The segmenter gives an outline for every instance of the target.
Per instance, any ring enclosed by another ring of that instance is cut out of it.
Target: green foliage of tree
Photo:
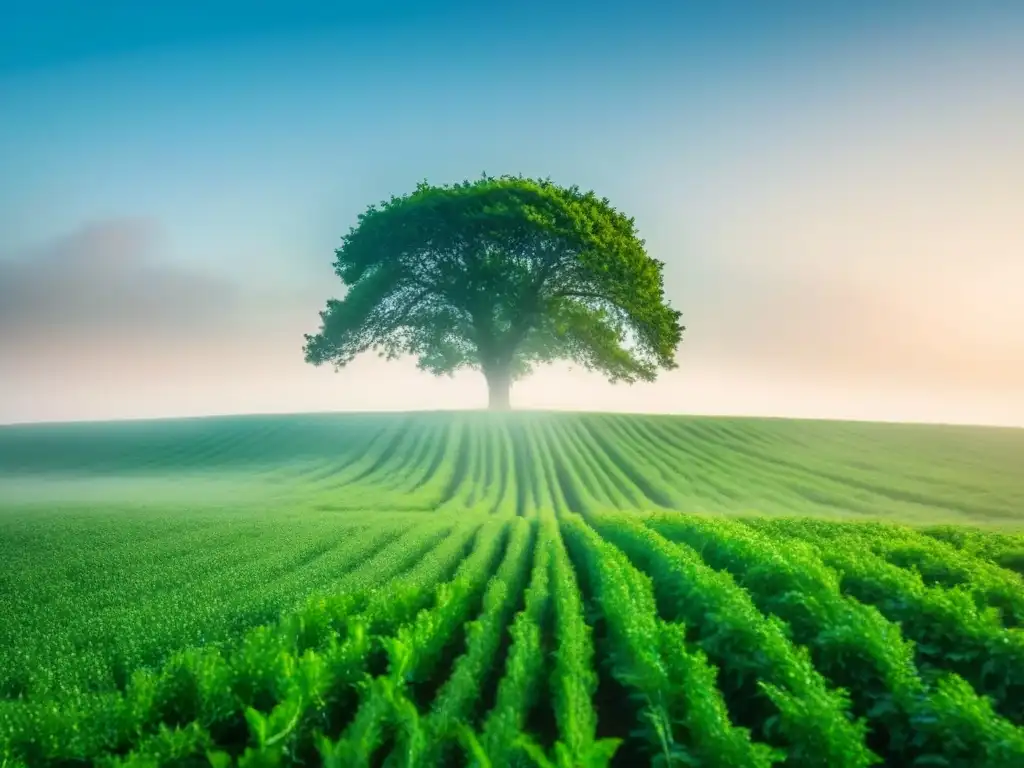
[[[632,220],[592,193],[542,180],[483,176],[479,181],[441,186],[419,183],[414,192],[369,206],[336,250],[335,272],[348,289],[343,299],[327,302],[319,333],[305,336],[305,360],[315,365],[331,363],[337,370],[371,348],[390,360],[406,354],[417,357],[419,368],[440,375],[466,368],[481,370],[488,381],[491,408],[508,408],[510,383],[530,373],[536,365],[566,359],[618,382],[653,381],[659,370],[678,367],[673,356],[685,330],[664,296],[663,263],[648,256]]]

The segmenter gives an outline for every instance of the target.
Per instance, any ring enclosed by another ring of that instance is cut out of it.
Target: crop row
[[[259,766],[308,764],[413,766],[447,764],[456,759],[477,766],[638,764],[748,766],[890,765],[1011,766],[1024,764],[1018,677],[1022,668],[1012,650],[993,655],[1003,687],[970,664],[978,642],[1015,649],[1020,630],[991,620],[998,612],[977,609],[987,592],[970,593],[957,584],[922,585],[920,572],[895,563],[894,549],[872,533],[794,523],[767,525],[679,515],[600,512],[552,514],[557,496],[546,497],[541,484],[523,490],[532,514],[426,518],[399,536],[353,521],[352,551],[377,550],[346,573],[338,588],[220,645],[197,645],[135,670],[113,691],[51,690],[0,702],[0,750],[10,765],[55,766],[77,761],[110,766],[186,765]],[[559,454],[538,441],[530,450],[541,472],[555,473]],[[982,563],[991,590],[1017,576]],[[915,562],[928,563],[927,547],[948,545],[920,534]],[[946,579],[967,562],[951,560]]]
[[[635,415],[531,413],[501,414],[448,413],[230,418],[146,424],[0,428],[0,492],[13,499],[32,478],[42,479],[53,494],[64,484],[68,500],[85,491],[102,496],[107,479],[143,484],[165,478],[160,495],[177,493],[169,484],[196,489],[190,503],[199,505],[204,495],[224,491],[232,504],[261,502],[291,508],[421,510],[451,509],[523,514],[544,495],[560,495],[564,510],[582,512],[572,489],[574,477],[602,508],[702,510],[731,514],[840,515],[928,522],[1012,522],[1019,514],[1022,497],[1018,469],[1024,458],[1024,439],[983,430],[907,426]],[[542,477],[537,468],[537,447],[551,454],[551,474]]]

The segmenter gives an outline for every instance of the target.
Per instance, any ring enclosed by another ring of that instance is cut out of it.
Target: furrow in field
[[[258,446],[270,444],[281,433],[283,426],[279,425],[265,425],[253,430],[239,430],[220,439],[207,436],[198,443],[190,445],[183,445],[180,453],[166,454],[148,464],[157,467],[165,471],[172,469],[176,471],[203,468],[217,468],[223,458],[237,455],[242,448],[254,445]]]
[[[514,516],[520,515],[525,501],[524,487],[522,483],[524,479],[520,477],[511,432],[506,419],[499,416],[493,423],[493,437],[497,459],[496,467],[500,477],[500,491],[494,506],[490,510],[490,514]]]
[[[383,458],[368,474],[358,480],[354,481],[378,489],[384,494],[394,490],[408,480],[409,475],[414,468],[421,448],[430,431],[430,426],[421,420],[411,419],[410,428],[400,438],[388,456]]]
[[[535,418],[522,424],[523,451],[531,460],[530,474],[533,481],[534,497],[536,501],[538,514],[542,512],[551,513],[566,506],[551,470],[549,447],[542,437],[541,432],[542,420]]]
[[[444,466],[449,459],[449,453],[454,443],[452,435],[457,433],[455,422],[451,421],[436,426],[437,437],[430,445],[430,451],[423,456],[423,471],[408,492],[417,495],[424,495],[424,489],[430,489],[438,484],[439,469]]]
[[[447,764],[456,752],[460,727],[474,729],[483,714],[480,710],[482,694],[496,677],[501,662],[497,656],[510,619],[520,601],[527,577],[536,537],[536,525],[517,521],[503,563],[487,584],[478,618],[465,626],[465,637],[461,654],[455,660],[450,673],[436,693],[415,737],[398,746],[392,754],[395,759],[390,763],[409,767]]]
[[[436,509],[449,498],[450,489],[454,488],[458,482],[457,474],[461,462],[465,460],[465,424],[461,421],[450,421],[445,432],[444,439],[437,444],[435,452],[431,457],[429,471],[424,477],[424,482],[416,487],[411,495],[419,507],[426,510]]]
[[[571,509],[569,498],[565,496],[564,487],[558,475],[558,463],[556,457],[556,443],[550,437],[551,422],[547,419],[539,419],[531,425],[530,435],[535,444],[534,451],[537,463],[537,472],[542,478],[546,492],[544,514],[557,516]]]
[[[870,461],[859,462],[838,458],[824,466],[843,467],[851,479],[843,481],[849,485],[907,505],[917,505],[938,510],[948,509],[974,516],[981,514],[1000,520],[1013,519],[1021,506],[1016,478],[1000,478],[988,468],[969,470],[972,475],[986,477],[985,483],[961,481],[965,467],[954,454],[930,463],[915,455],[918,467],[901,471],[898,465],[899,455],[888,445],[887,452],[877,451]],[[1003,487],[999,488],[994,483],[1002,480]],[[932,470],[927,474],[921,471],[922,467]],[[924,516],[934,519],[934,512]]]
[[[313,729],[331,728],[331,723],[346,717],[352,705],[350,693],[365,671],[371,650],[367,630],[387,631],[423,605],[428,587],[452,572],[465,554],[477,526],[460,526],[438,541],[437,526],[423,525],[416,534],[404,538],[405,553],[394,547],[383,557],[375,557],[377,568],[363,580],[368,585],[381,578],[381,590],[316,598],[275,625],[253,628],[237,646],[227,649],[191,649],[175,654],[159,669],[135,674],[124,693],[79,696],[75,707],[55,711],[47,700],[31,700],[0,707],[0,752],[37,766],[66,764],[69,760],[90,764],[103,754],[118,753],[165,763],[170,753],[182,760],[207,757],[212,746],[236,748],[239,728],[247,722],[264,759],[279,758],[285,749],[293,755],[313,754]],[[265,752],[266,723],[281,722],[282,716],[294,725],[287,742]],[[200,738],[175,740],[171,753],[164,735],[173,732],[157,727],[166,722],[183,726]]]
[[[963,459],[963,452],[970,449],[968,445],[943,445],[942,450],[932,457],[923,456],[918,448],[903,449],[886,440],[867,440],[863,435],[854,433],[840,446],[841,450],[829,451],[821,450],[810,455],[817,460],[826,460],[831,464],[870,474],[882,473],[897,483],[908,482],[920,488],[926,488],[939,497],[947,495],[974,495],[991,496],[994,490],[993,481],[999,478],[999,472],[990,466],[993,457],[989,454],[984,457],[988,465],[972,467],[967,475],[961,471],[969,466]],[[1011,499],[1004,499],[999,503],[1008,503]],[[982,470],[980,477],[977,470]]]
[[[610,499],[602,494],[601,485],[596,480],[588,463],[580,459],[575,443],[564,439],[565,435],[556,421],[549,421],[544,424],[544,441],[548,448],[552,463],[552,469],[563,505],[555,510],[560,514],[564,511],[586,514],[604,508],[611,509],[616,507]]]
[[[603,420],[595,418],[588,414],[587,417],[579,419],[576,424],[583,443],[601,459],[604,471],[629,500],[632,507],[638,509],[665,507],[674,508],[676,500],[661,484],[651,477],[642,464],[642,458],[627,446],[617,446],[609,437]]]
[[[950,526],[939,526],[921,530],[923,534],[954,547],[957,551],[994,565],[1002,569],[1024,576],[1024,536],[1018,535],[976,531]]]
[[[198,466],[205,466],[213,456],[225,454],[229,449],[239,447],[248,436],[237,432],[215,433],[197,431],[187,438],[150,447],[145,439],[126,440],[118,448],[117,452],[111,456],[87,459],[91,470],[100,473],[118,474],[125,471],[135,473],[176,471]],[[261,440],[274,436],[272,430],[265,427],[256,431],[255,438]]]
[[[477,482],[477,476],[481,469],[480,465],[483,460],[480,444],[483,436],[477,425],[466,423],[454,474],[444,496],[445,500],[436,510],[473,510],[480,492]]]
[[[197,454],[201,459],[218,451],[239,445],[243,436],[233,433],[215,435],[195,435],[188,439],[150,447],[144,437],[132,439],[128,438],[111,443],[112,451],[97,453],[86,448],[79,455],[77,460],[62,468],[69,471],[93,474],[156,474],[171,471],[178,471],[199,465],[194,461]]]
[[[778,455],[759,454],[737,444],[716,442],[717,438],[703,435],[704,442],[717,450],[748,482],[756,481],[757,485],[751,490],[778,489],[772,496],[782,504],[786,502],[785,494],[789,494],[809,510],[818,509],[829,515],[856,513],[874,517],[890,514],[894,503],[898,509],[910,508],[906,502],[888,498],[866,488],[856,488],[846,483],[838,476],[817,472],[803,460],[799,461],[783,458]],[[916,504],[911,511],[918,512],[922,509]],[[782,509],[786,513],[793,511]]]
[[[489,445],[493,439],[493,426],[486,422],[476,421],[471,424],[472,443],[469,448],[472,459],[461,488],[457,506],[464,511],[476,514],[489,514],[499,502],[500,486],[485,483],[484,478],[494,470],[488,466],[491,456]]]
[[[479,435],[478,450],[480,454],[479,473],[474,483],[477,487],[477,495],[474,507],[479,512],[492,515],[497,514],[514,515],[515,498],[505,498],[509,491],[506,485],[511,479],[504,470],[505,453],[503,449],[505,436],[504,425],[499,421],[484,417],[476,425]]]
[[[818,551],[793,540],[783,545],[736,522],[654,514],[646,523],[666,538],[688,544],[714,569],[731,573],[750,594],[760,611],[776,615],[788,624],[793,641],[809,648],[816,668],[833,684],[849,691],[854,713],[869,722],[868,747],[900,765],[941,753],[953,765],[1004,767],[1024,760],[1024,731],[995,714],[989,701],[977,695],[963,679],[951,674],[926,683],[919,675],[914,660],[914,644],[904,638],[899,625],[889,621],[876,610],[842,594],[839,575],[822,564]]]
[[[482,441],[483,463],[484,472],[482,480],[485,488],[490,489],[499,484],[498,469],[501,461],[495,454],[496,444],[493,438],[495,431],[494,420],[484,416],[477,424],[483,435]]]
[[[361,418],[350,418],[339,424],[322,416],[305,417],[293,416],[259,418],[245,417],[236,420],[204,419],[202,430],[211,436],[226,432],[237,436],[238,440],[227,450],[221,450],[207,459],[210,465],[225,471],[249,471],[255,469],[264,472],[270,481],[286,479],[297,467],[318,460],[359,451],[380,429],[379,421],[369,430]],[[169,436],[163,435],[160,439],[167,440]],[[176,440],[180,444],[188,441]]]
[[[804,649],[792,645],[785,625],[775,617],[766,617],[728,573],[719,572],[702,562],[698,554],[688,546],[673,544],[632,517],[603,515],[591,521],[598,533],[624,553],[650,577],[665,619],[685,622],[687,639],[701,649],[719,670],[719,685],[732,721],[750,730],[758,740],[786,750],[786,765],[808,767],[823,765],[864,768],[878,761],[865,745],[866,727],[863,722],[851,722],[846,694],[829,688]]]
[[[1019,465],[1021,445],[1014,431],[979,427],[962,427],[901,424],[875,425],[859,424],[857,429],[847,425],[850,435],[849,446],[871,464],[873,469],[888,469],[890,465],[925,470],[930,467],[956,465],[967,469],[971,475],[980,470],[988,480],[1003,479],[1012,480],[1019,476]],[[819,425],[819,431],[832,432],[833,423]],[[877,458],[884,455],[885,460],[880,466]]]
[[[712,419],[717,423],[722,434],[731,440],[757,446],[769,452],[785,450],[816,448],[820,446],[820,436],[816,442],[813,438],[808,440],[800,425],[788,422],[785,429],[778,429],[779,422],[753,418],[741,419],[722,417],[703,417],[685,420],[672,417],[655,416],[654,419],[683,427],[683,431],[693,421],[704,423]],[[774,425],[775,429],[764,430],[765,424]]]
[[[595,649],[592,628],[586,623],[584,601],[579,582],[567,550],[560,526],[550,516],[542,519],[542,526],[551,531],[551,568],[554,656],[554,669],[548,680],[551,690],[551,701],[557,728],[557,738],[551,750],[557,765],[571,765],[574,760],[584,766],[607,766],[619,744],[618,739],[598,739],[598,716],[593,702],[600,681],[596,672]]]
[[[474,428],[477,435],[477,443],[476,448],[477,460],[472,481],[472,485],[474,489],[473,508],[481,511],[490,510],[497,499],[497,485],[494,481],[495,469],[491,462],[493,447],[492,435],[494,430],[492,423],[488,420],[476,422]]]
[[[635,508],[635,497],[625,492],[631,487],[627,481],[624,485],[622,479],[614,477],[607,469],[606,462],[607,458],[594,451],[593,446],[588,444],[577,423],[558,422],[558,439],[566,448],[566,455],[571,456],[577,462],[575,466],[582,472],[586,472],[589,480],[588,488],[598,499],[602,495],[609,500],[610,505],[618,509],[626,509]]]
[[[609,421],[612,431],[626,435],[634,444],[638,451],[650,461],[656,463],[663,480],[669,483],[685,498],[691,498],[697,494],[692,468],[682,461],[671,445],[657,439],[652,432],[653,426],[650,418],[634,417],[627,416],[619,418],[609,416]]]
[[[937,671],[953,671],[969,682],[978,692],[992,698],[998,711],[1018,725],[1024,724],[1024,631],[1004,628],[996,611],[980,611],[968,588],[956,587],[950,589],[926,586],[919,573],[899,568],[872,554],[862,545],[834,540],[822,546],[814,545],[822,561],[841,575],[840,588],[843,593],[875,607],[888,619],[901,625],[904,635],[916,642],[917,665],[926,677],[933,677]]]
[[[384,423],[378,422],[374,425],[367,425],[361,430],[350,428],[344,429],[345,440],[334,440],[329,444],[309,444],[302,441],[303,432],[291,436],[291,452],[287,450],[289,444],[275,446],[276,462],[271,456],[264,462],[267,466],[263,476],[265,482],[314,491],[318,486],[329,485],[333,479],[344,472],[364,455],[375,450],[375,444],[388,437],[389,428],[395,425],[394,419]]]
[[[863,546],[893,566],[919,571],[926,585],[950,588],[960,587],[969,591],[980,608],[998,608],[1003,626],[1009,628],[1024,626],[1024,579],[1018,574],[981,559],[965,554],[949,544],[936,540],[908,527],[877,523],[851,524],[824,524],[815,520],[790,519],[786,520],[743,520],[747,525],[776,536],[797,538],[811,543],[828,546],[828,542],[839,541],[844,545]]]
[[[516,497],[516,514],[521,517],[532,518],[536,515],[539,508],[539,504],[536,493],[536,478],[533,469],[533,462],[524,439],[524,426],[522,420],[505,420],[505,426],[508,436],[508,446],[512,462],[512,473],[515,479]]]
[[[413,557],[406,569],[399,565],[399,573],[385,578],[393,578],[402,588],[415,590],[430,589],[452,577],[456,570],[485,539],[491,537],[500,538],[503,530],[497,526],[488,527],[477,521],[460,521],[453,526],[449,523],[438,524],[428,520],[416,526],[414,530],[419,531],[417,542],[425,542],[433,536],[433,546],[419,551],[419,543],[414,544],[409,541],[394,544],[395,558],[399,558],[403,549]],[[365,567],[366,577],[353,586],[346,585],[348,590],[363,589],[385,583],[372,574],[379,565],[367,560]],[[437,530],[446,531],[442,536],[435,536]]]
[[[660,477],[660,486],[664,491],[666,500],[671,499],[676,508],[692,504],[694,484],[690,473],[686,471],[687,458],[680,456],[673,451],[674,446],[670,443],[656,439],[649,425],[641,423],[627,417],[609,416],[606,421],[610,438],[614,438],[619,445],[628,446],[632,453],[632,458],[635,463],[644,463]],[[720,490],[729,487],[728,482],[719,482],[714,495],[722,496],[727,495]],[[730,490],[729,495],[734,496],[734,492]]]
[[[293,729],[278,750],[270,749],[270,758],[285,751],[295,755],[300,762],[316,762],[317,754],[330,746],[329,739],[317,743],[316,734],[337,735],[356,717],[364,681],[377,662],[373,637],[388,637],[428,607],[450,578],[458,580],[458,576],[492,554],[503,538],[499,526],[459,525],[410,563],[409,556],[419,550],[427,537],[405,542],[406,553],[398,546],[387,563],[391,575],[380,581],[368,567],[364,587],[312,602],[302,611],[287,617],[279,629],[263,639],[268,639],[277,665],[260,658],[264,649],[257,644],[253,656],[241,652],[239,665],[249,677],[270,682],[283,679],[274,667],[302,658],[327,672],[311,679],[315,686],[312,692],[307,687],[263,690],[270,695],[259,699],[260,690],[243,677],[243,691],[235,693],[242,705],[254,706],[270,720],[283,710],[294,721],[298,717],[307,724]],[[259,736],[259,719],[246,716],[258,746],[264,742]]]
[[[684,445],[676,442],[669,430],[653,432],[659,436],[700,473],[700,484],[713,487],[715,496],[729,498],[724,507],[731,510],[791,514],[795,503],[805,510],[834,515],[838,509],[847,513],[851,500],[848,495],[841,498],[845,507],[838,507],[839,497],[825,495],[815,484],[819,478],[809,475],[803,476],[789,472],[780,473],[777,467],[752,459],[745,454],[731,450],[729,444],[717,445],[705,436],[697,435],[691,444]],[[869,507],[871,511],[877,512],[876,507]]]
[[[385,477],[405,460],[405,455],[410,439],[415,437],[421,425],[419,421],[413,418],[407,418],[402,421],[395,430],[391,439],[385,445],[381,451],[369,460],[363,461],[358,472],[354,472],[347,481],[354,484],[362,484],[373,485],[379,480],[381,476]]]
[[[297,417],[281,417],[266,426],[270,432],[258,440],[253,438],[250,430],[239,426],[238,431],[247,438],[233,450],[218,457],[218,467],[231,471],[259,469],[269,481],[287,480],[292,473],[301,467],[316,462],[359,453],[380,429],[379,425],[370,430],[358,420],[349,420],[333,426],[318,419],[304,419]]]
[[[395,478],[388,478],[388,492],[407,493],[409,488],[414,488],[424,476],[425,469],[429,467],[437,450],[438,442],[446,439],[447,432],[444,424],[433,420],[425,421],[421,433],[421,438],[416,446],[411,446],[406,450],[403,465],[394,471]]]
[[[335,459],[321,463],[293,476],[294,482],[310,492],[335,490],[349,483],[353,483],[391,450],[409,424],[409,420],[404,419],[389,422],[375,433],[363,450],[357,453],[345,454]]]
[[[748,461],[777,472],[781,469],[795,479],[804,475],[816,488],[820,488],[826,502],[840,508],[858,509],[870,514],[880,504],[903,506],[910,505],[928,508],[933,515],[936,509],[970,515],[981,513],[995,517],[1004,517],[1013,513],[999,507],[966,505],[958,503],[954,498],[931,495],[920,488],[900,488],[881,480],[888,477],[877,473],[866,473],[848,468],[844,474],[837,473],[832,466],[810,456],[797,461],[784,458],[771,454],[761,454],[742,445],[720,441],[711,430],[704,430],[703,436],[708,442],[745,457]],[[856,504],[852,505],[852,498],[858,499]]]
[[[467,509],[473,509],[477,506],[486,490],[483,485],[483,478],[486,472],[486,457],[484,446],[486,436],[479,423],[470,422],[469,427],[470,440],[468,446],[470,458],[469,464],[462,482],[462,506]]]
[[[412,492],[387,489],[375,483],[374,479],[386,480],[386,476],[380,474],[381,468],[376,471],[375,477],[367,477],[362,481],[340,486],[328,503],[321,503],[319,508],[349,511],[363,509],[383,509],[407,511],[436,511],[447,498],[446,494],[458,485],[458,480],[454,473],[459,467],[460,457],[464,459],[466,433],[464,423],[452,422],[445,438],[437,448],[438,453],[430,458],[432,471],[421,475],[423,482],[417,485]]]
[[[422,430],[417,445],[409,451],[409,462],[401,478],[397,478],[389,487],[390,491],[403,495],[410,496],[430,478],[434,457],[440,454],[447,431],[445,424],[431,423]]]
[[[302,483],[303,488],[312,496],[325,499],[343,494],[351,495],[356,491],[363,492],[373,488],[373,478],[379,478],[380,469],[398,457],[403,445],[413,430],[416,419],[404,416],[401,420],[389,421],[363,450],[351,453],[340,462],[333,462],[324,466],[323,473]]]
[[[717,455],[699,450],[699,444],[686,441],[686,431],[671,428],[671,424],[661,419],[647,422],[644,435],[650,440],[649,448],[663,451],[667,460],[671,461],[676,471],[687,485],[692,488],[697,499],[703,504],[711,503],[720,508],[733,509],[741,502],[753,503],[752,493],[742,484],[738,484],[735,479],[737,468],[724,462]],[[759,496],[761,503],[765,501],[765,496]]]
[[[769,452],[781,452],[790,453],[795,449],[809,449],[818,451],[835,441],[837,432],[833,431],[825,435],[808,433],[805,428],[807,424],[797,421],[789,421],[775,422],[776,429],[766,435],[757,427],[765,421],[756,418],[742,419],[711,417],[700,417],[695,419],[687,419],[684,423],[688,429],[690,439],[700,441],[703,435],[712,434],[725,443],[738,443],[746,445],[755,445]]]
[[[650,440],[636,433],[629,423],[629,418],[623,419],[619,415],[609,414],[594,423],[601,428],[602,433],[609,444],[617,446],[624,456],[631,460],[631,464],[641,468],[648,483],[654,484],[660,492],[674,498],[679,490],[672,485],[676,480],[673,471],[663,463],[661,445],[652,445]]]
[[[448,476],[438,504],[437,509],[457,508],[465,505],[465,500],[471,492],[469,485],[472,469],[477,458],[473,450],[474,436],[474,431],[466,421],[460,419],[457,441],[457,446],[450,465],[451,469]]]
[[[533,764],[522,744],[522,739],[529,738],[535,748],[545,749],[553,739],[555,727],[552,710],[541,701],[549,689],[544,674],[550,671],[547,660],[553,652],[550,633],[552,548],[557,531],[550,516],[545,516],[539,524],[529,585],[525,593],[523,608],[516,614],[509,631],[507,651],[504,656],[503,672],[491,703],[485,691],[482,697],[484,706],[489,708],[480,733],[475,736],[463,733],[471,752],[478,750],[486,755],[492,766],[508,766],[514,768]],[[543,740],[538,744],[535,737],[539,732]]]
[[[510,478],[503,472],[504,455],[502,451],[503,428],[501,424],[490,418],[479,422],[478,428],[481,433],[481,457],[483,477],[477,504],[479,510],[488,514],[501,513],[502,509],[510,502],[504,498],[507,492],[506,485]]]
[[[388,658],[387,672],[376,677],[363,688],[358,708],[338,741],[322,743],[320,750],[324,760],[340,760],[342,765],[370,766],[390,739],[396,739],[402,750],[415,750],[421,740],[417,732],[421,727],[418,712],[424,699],[429,699],[435,690],[438,671],[449,666],[465,635],[465,623],[482,598],[487,583],[495,568],[495,560],[501,559],[500,572],[507,562],[517,560],[530,540],[530,525],[517,520],[508,532],[508,537],[495,535],[479,541],[479,546],[457,571],[454,579],[438,588],[433,607],[422,611],[409,623],[401,626],[393,637],[384,640]],[[510,525],[502,522],[500,530],[508,530]],[[396,720],[403,714],[402,723]]]
[[[666,761],[679,760],[710,767],[771,766],[782,758],[766,745],[752,741],[748,730],[733,725],[717,682],[717,674],[701,650],[692,650],[686,643],[684,626],[659,620],[651,580],[635,569],[623,554],[601,538],[578,517],[564,517],[561,525],[577,570],[585,572],[587,589],[600,612],[600,629],[611,674],[640,706],[616,712],[609,700],[599,712],[620,721],[625,740],[621,747],[623,765],[646,764],[656,758]]]

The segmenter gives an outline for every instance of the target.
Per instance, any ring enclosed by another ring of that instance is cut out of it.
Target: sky
[[[386,362],[368,354],[338,373],[303,363],[303,334],[316,332],[324,302],[345,292],[332,270],[333,252],[365,206],[416,185],[516,173],[588,187],[634,217],[651,256],[665,262],[666,294],[687,327],[676,369],[649,384],[626,386],[556,364],[514,385],[514,407],[1024,425],[1024,3],[865,0],[571,3],[365,2],[151,2],[13,0],[0,32],[0,423],[270,412],[474,408],[486,406],[485,379],[473,371],[439,379],[417,371],[413,361]]]

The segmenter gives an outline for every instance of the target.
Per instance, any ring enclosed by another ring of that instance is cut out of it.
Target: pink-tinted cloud
[[[236,289],[225,281],[161,261],[162,236],[156,221],[140,218],[125,218],[94,223],[24,254],[0,260],[0,348],[32,346],[39,349],[55,343],[103,338],[144,337],[202,333],[203,325],[225,321],[238,299]]]

